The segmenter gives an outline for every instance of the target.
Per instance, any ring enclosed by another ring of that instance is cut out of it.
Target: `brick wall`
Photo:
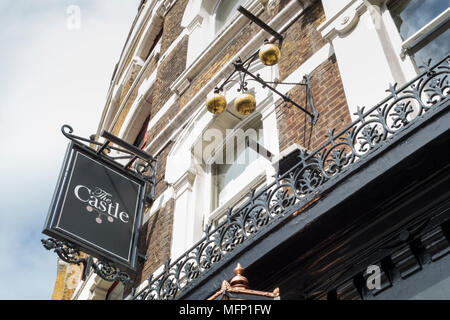
[[[327,42],[316,29],[325,19],[323,8],[320,1],[308,7],[300,17],[286,32],[281,51],[282,55],[281,59],[278,65],[280,72],[280,79],[283,80],[291,73],[299,67],[318,50],[324,46]]]
[[[181,73],[185,69],[187,49],[187,38],[185,38],[161,63],[158,69],[157,78],[156,82],[150,90],[151,94],[147,99],[149,106],[148,114],[156,114],[158,111],[171,96],[170,85]],[[188,0],[177,0],[164,19],[163,32],[161,39],[161,44],[160,57],[164,55],[168,48],[183,30],[181,26],[181,20]],[[152,60],[147,65],[141,76],[130,93],[128,99],[125,103],[116,123],[113,130],[113,134],[117,135],[127,116],[130,109],[138,94],[138,90],[143,81],[149,77],[155,70],[158,62],[156,58],[152,56]],[[124,84],[127,94],[134,79],[133,77],[128,83]],[[162,122],[166,123],[166,118]]]
[[[164,20],[164,32],[162,37],[161,52],[163,54],[176,38],[180,35],[183,30],[181,26],[181,21],[186,7],[189,0],[177,0],[170,10],[166,16]]]
[[[164,204],[160,209],[153,213],[147,222],[140,228],[139,252],[147,255],[148,259],[145,263],[139,263],[137,271],[134,278],[134,283],[126,287],[124,291],[124,296],[127,296],[131,292],[131,288],[136,286],[143,282],[152,273],[170,257],[170,250],[172,234],[174,200],[171,199]]]
[[[276,111],[279,132],[280,150],[282,150],[294,143],[296,143],[312,151],[326,141],[327,128],[341,130],[351,121],[345,96],[335,56],[334,55],[319,66],[310,74],[311,78],[310,84],[315,107],[319,113],[319,117],[316,124],[312,126],[304,112],[289,104],[279,104]],[[290,92],[291,99],[303,106],[305,105],[306,91],[304,86],[298,86]]]
[[[170,198],[160,209],[153,213],[147,222],[141,226],[138,248],[139,252],[148,256],[147,262],[137,264],[139,265],[133,279],[134,283],[126,288],[124,294],[125,296],[129,294],[132,286],[136,286],[146,279],[150,273],[152,273],[170,257],[170,251],[172,235],[173,215],[174,200]],[[171,149],[173,143],[168,143],[166,147],[157,155],[158,163],[158,168],[156,177],[155,198],[159,197],[168,187],[164,179],[167,156]]]
[[[158,168],[156,177],[155,196],[156,197],[160,196],[167,188],[168,187],[165,181],[165,176],[167,157],[172,147],[173,143],[174,142],[169,142],[164,148],[157,156],[158,164]]]
[[[52,295],[52,300],[70,300],[77,286],[81,279],[82,266],[75,265],[64,262],[58,258],[57,275]],[[83,258],[86,255],[82,254]]]

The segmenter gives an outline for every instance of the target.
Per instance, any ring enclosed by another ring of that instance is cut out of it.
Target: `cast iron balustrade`
[[[276,174],[274,181],[259,192],[251,191],[246,202],[237,209],[227,209],[227,219],[213,230],[207,227],[203,238],[174,262],[166,261],[164,271],[155,278],[150,274],[146,287],[133,295],[132,299],[172,299],[214,271],[242,248],[244,242],[262,235],[294,214],[299,213],[321,196],[322,192],[336,183],[346,173],[350,172],[360,160],[381,149],[402,133],[409,129],[429,112],[448,107],[450,88],[449,80],[450,68],[450,54],[432,67],[430,61],[423,68],[424,72],[398,90],[397,85],[390,85],[387,91],[391,94],[377,105],[366,111],[364,107],[358,108],[355,114],[357,119],[340,132],[328,129],[328,141],[309,154],[300,153],[297,163],[281,175]]]

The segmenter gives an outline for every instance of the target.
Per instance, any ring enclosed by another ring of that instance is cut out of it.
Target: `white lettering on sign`
[[[96,211],[99,215],[96,220],[98,224],[102,222],[100,215],[104,214],[108,216],[108,221],[113,222],[115,218],[125,223],[129,223],[129,217],[128,213],[120,210],[120,206],[118,202],[113,202],[111,194],[102,189],[97,187],[93,190],[83,185],[77,185],[74,189],[74,193],[76,198],[82,202],[89,204],[86,208],[88,212]]]

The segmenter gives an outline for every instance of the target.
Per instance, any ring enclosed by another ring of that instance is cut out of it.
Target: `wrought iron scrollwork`
[[[246,241],[267,228],[275,221],[283,219],[287,213],[293,213],[308,205],[320,195],[321,191],[329,181],[352,169],[352,165],[386,144],[402,131],[406,130],[429,110],[446,107],[449,101],[450,55],[433,66],[429,62],[424,72],[408,83],[400,88],[392,84],[387,91],[391,93],[384,100],[367,111],[364,107],[359,108],[355,114],[357,119],[340,132],[328,129],[327,142],[309,154],[301,152],[295,165],[281,175],[275,174],[275,181],[258,192],[250,192],[247,201],[238,208],[228,210],[226,220],[214,229],[208,226],[202,239],[174,262],[167,262],[163,273],[148,280],[148,285],[134,295],[134,299],[174,299],[186,288],[194,283],[207,273],[212,272],[228,254],[236,250]]]
[[[99,260],[98,262],[91,265],[94,270],[94,272],[98,275],[103,279],[111,282],[118,281],[126,284],[132,281],[129,275],[125,272],[120,271],[120,269],[109,263],[104,261]]]
[[[119,164],[126,170],[131,170],[149,184],[149,190],[147,198],[147,202],[152,203],[154,199],[154,189],[156,182],[157,159],[132,145],[131,145],[107,132],[102,132],[102,137],[104,137],[106,141],[102,143],[91,139],[84,138],[73,134],[74,129],[70,126],[66,124],[62,126],[61,131],[64,136],[70,140],[79,142],[88,143],[90,147],[95,146],[100,147],[96,151],[97,155],[118,163],[118,161],[129,160],[124,164]],[[125,145],[125,148],[123,147],[112,146],[111,144],[118,144]]]
[[[41,238],[41,241],[45,249],[49,250],[53,250],[57,254],[60,259],[67,263],[79,265],[81,263],[85,263],[85,259],[81,257],[80,251],[72,244],[50,238],[45,240]]]
[[[40,239],[45,249],[52,250],[66,263],[79,265],[83,264],[84,267],[83,276],[84,281],[91,269],[104,280],[112,282],[117,281],[127,284],[132,281],[131,280],[130,276],[125,272],[120,271],[120,269],[109,263],[98,259],[95,263],[91,257],[81,257],[81,252],[76,246],[70,243],[51,238],[46,239]]]

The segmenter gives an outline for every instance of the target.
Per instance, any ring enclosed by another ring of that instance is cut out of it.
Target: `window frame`
[[[396,25],[396,30],[399,34],[402,41],[401,46],[400,57],[403,61],[407,56],[410,56],[417,73],[418,71],[417,61],[414,58],[414,54],[418,51],[426,46],[438,36],[442,34],[446,31],[445,26],[450,23],[450,7],[449,7],[418,30],[413,34],[406,39],[403,39],[400,34],[400,31]],[[402,0],[392,0],[386,4],[388,9],[390,13],[391,18],[393,19],[391,8],[397,2]]]
[[[211,187],[209,195],[210,197],[210,203],[208,213],[205,218],[208,224],[217,224],[219,220],[223,217],[227,210],[227,208],[236,206],[240,202],[245,201],[245,197],[248,193],[250,189],[262,187],[267,183],[267,178],[266,174],[267,168],[273,164],[262,156],[260,156],[247,165],[243,172],[227,184],[229,188],[235,186],[240,186],[239,190],[227,196],[222,204],[219,204],[216,179],[213,167],[218,156],[225,154],[217,151],[224,149],[231,136],[234,137],[237,130],[245,128],[249,124],[256,120],[256,118],[260,117],[261,127],[257,129],[263,134],[264,122],[259,111],[254,113],[254,114],[245,118],[234,127],[232,132],[215,148],[214,156],[209,159],[206,164],[206,170],[209,176],[209,182]]]

